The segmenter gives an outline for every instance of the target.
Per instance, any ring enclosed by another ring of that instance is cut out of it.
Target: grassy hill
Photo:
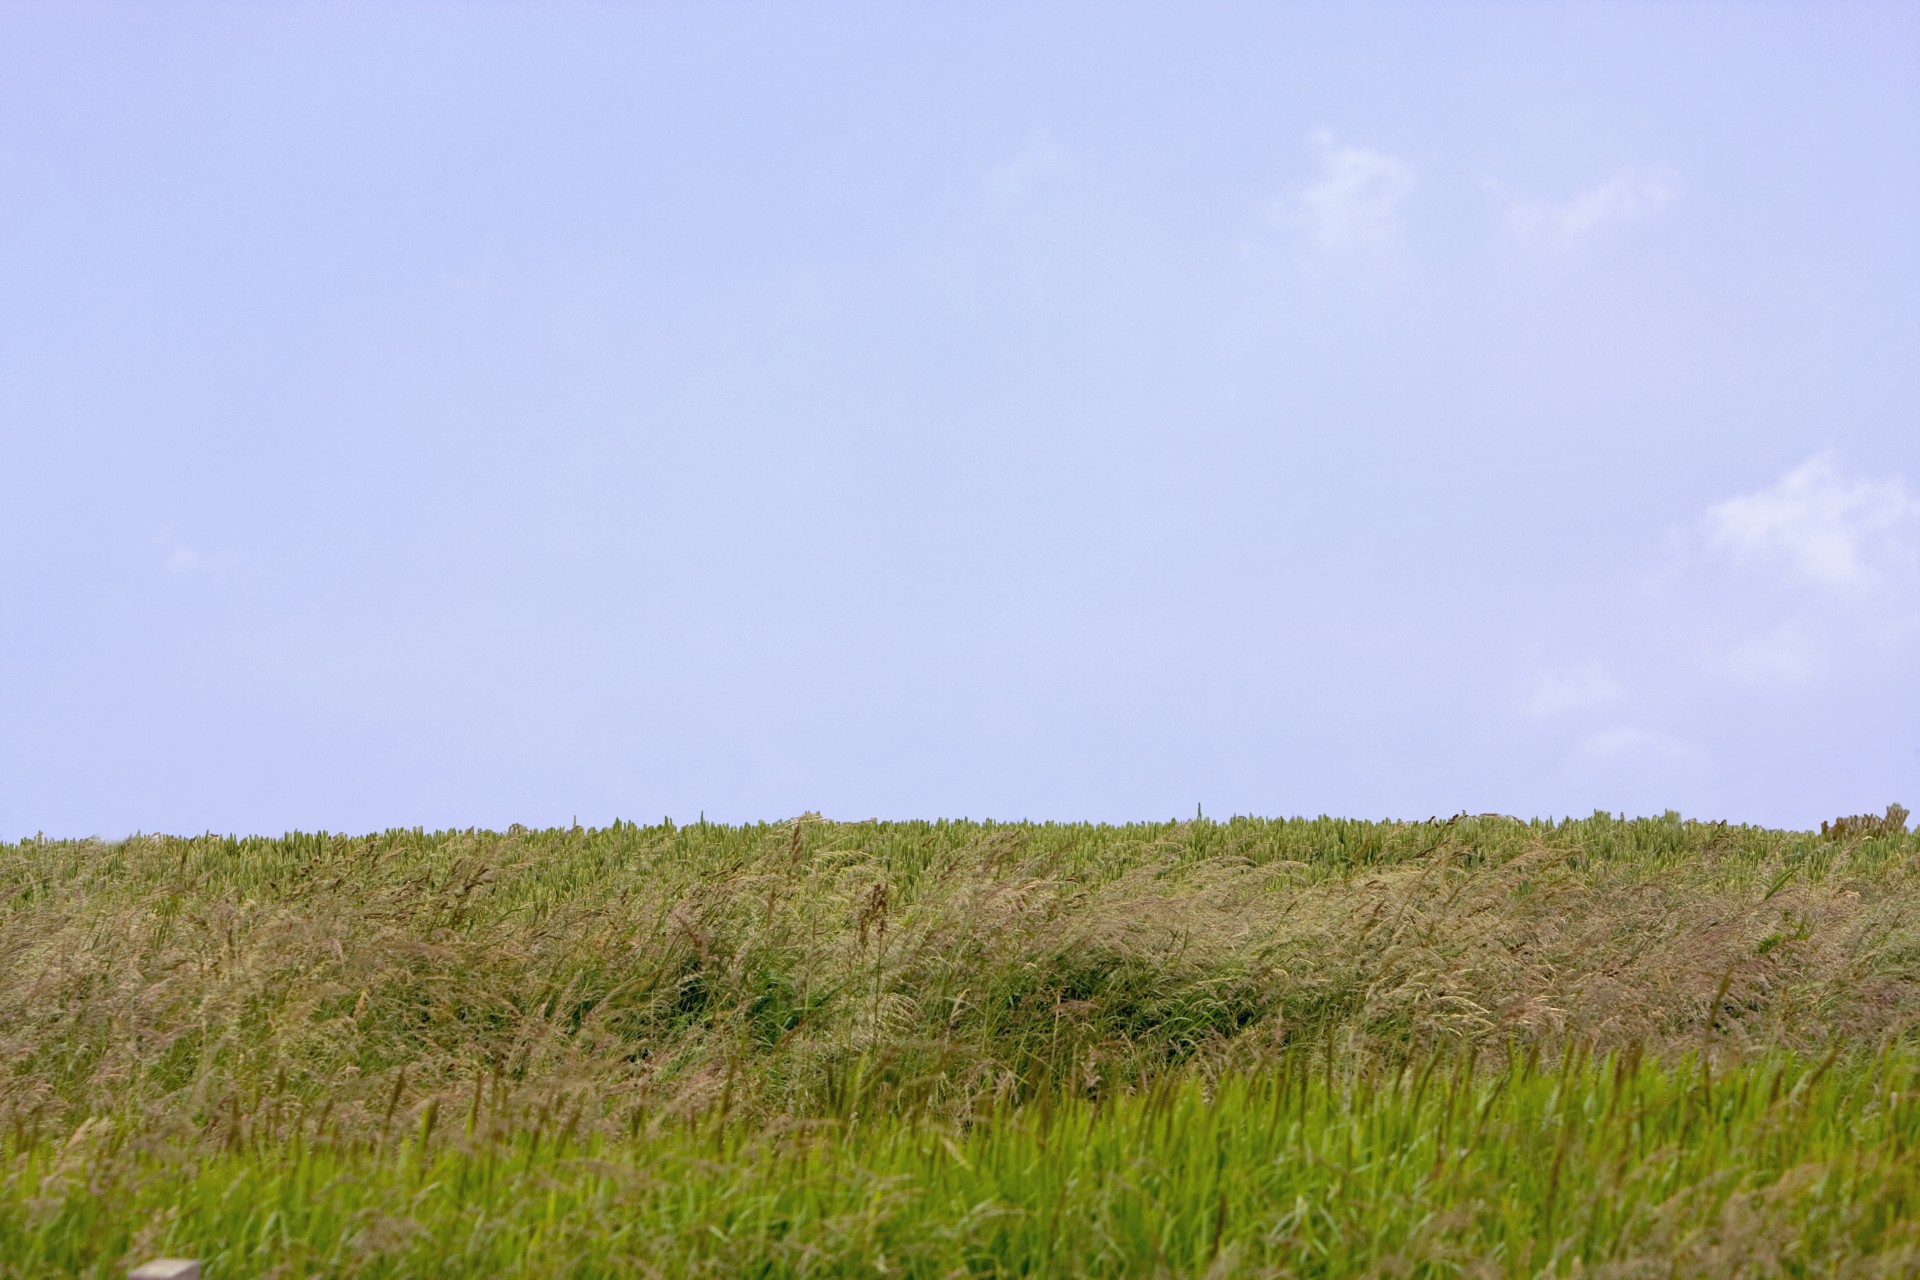
[[[1126,826],[798,821],[781,824],[61,842],[0,844],[0,1275],[113,1274],[138,1257],[172,1251],[207,1258],[210,1275],[1426,1275],[1907,1274],[1920,1259],[1920,1193],[1909,1148],[1920,1140],[1920,842],[1898,814],[1801,834],[1663,818],[1530,823],[1493,815],[1420,823],[1243,819]]]

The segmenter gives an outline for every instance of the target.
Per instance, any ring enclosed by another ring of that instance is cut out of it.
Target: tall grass
[[[104,1128],[19,1149],[0,1203],[0,1274],[111,1274],[124,1257],[159,1252],[199,1254],[217,1276],[550,1276],[1363,1275],[1909,1275],[1920,1260],[1920,1054],[1817,1059],[1775,1053],[1717,1073],[1703,1057],[1661,1065],[1630,1054],[1545,1065],[1521,1053],[1492,1073],[1473,1073],[1469,1057],[1430,1055],[1390,1075],[1341,1080],[1304,1054],[1207,1086],[1189,1076],[1099,1102],[1078,1095],[996,1114],[964,1129],[892,1119],[781,1127],[728,1125],[715,1115],[627,1139],[580,1135],[561,1118],[476,1130],[420,1124],[384,1143],[295,1139],[178,1159],[140,1151]]]
[[[1343,1274],[1342,1269],[1516,1275],[1689,1256],[1702,1268],[1813,1270],[1911,1257],[1912,1028],[1920,997],[1920,839],[1891,823],[1838,825],[1824,836],[1660,819],[1527,822],[1489,815],[1420,823],[1229,820],[1110,827],[975,823],[795,823],[180,839],[0,844],[0,1131],[10,1156],[0,1215],[0,1274],[104,1273],[130,1250],[188,1245],[231,1264],[214,1274],[482,1274],[487,1258],[539,1274],[873,1274],[877,1259],[899,1274]]]

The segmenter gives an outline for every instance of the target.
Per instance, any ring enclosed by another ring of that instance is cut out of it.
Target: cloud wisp
[[[250,558],[230,549],[209,550],[189,543],[182,536],[177,526],[169,524],[159,529],[151,539],[152,553],[160,573],[166,578],[180,583],[229,584],[248,568]]]
[[[1880,479],[1844,474],[1830,450],[1817,455],[1766,489],[1712,505],[1701,520],[1706,547],[1734,564],[1776,574],[1794,582],[1841,594],[1868,594],[1884,590],[1920,568],[1920,499],[1911,494],[1901,476]]]
[[[1763,489],[1708,506],[1689,536],[1694,566],[1712,575],[1704,585],[1755,621],[1750,633],[1734,642],[1708,646],[1707,665],[1715,675],[1739,684],[1784,687],[1805,685],[1829,674],[1847,655],[1865,659],[1909,640],[1920,623],[1920,502],[1900,475],[1876,477],[1846,471],[1830,449],[1815,456]]]
[[[1920,499],[1901,475],[1852,470],[1828,449],[1759,488],[1702,504],[1693,518],[1672,534],[1660,570],[1647,576],[1630,625],[1611,634],[1584,631],[1574,652],[1520,677],[1513,711],[1564,744],[1568,776],[1599,790],[1620,780],[1713,775],[1722,745],[1713,739],[1715,723],[1812,705],[1809,699],[1883,680],[1895,669],[1910,669],[1920,629]],[[1631,672],[1631,690],[1615,673]]]
[[[1676,194],[1670,182],[1657,175],[1627,168],[1561,202],[1532,199],[1517,200],[1507,207],[1506,223],[1509,233],[1524,246],[1537,251],[1566,253],[1578,251],[1611,227],[1645,221],[1656,217],[1674,202]]]
[[[1284,196],[1272,209],[1273,220],[1300,233],[1309,248],[1321,255],[1377,257],[1393,250],[1401,239],[1400,208],[1418,182],[1412,166],[1397,158],[1374,150],[1339,144],[1328,130],[1322,129],[1310,134],[1309,141],[1317,156],[1317,171],[1312,179]]]

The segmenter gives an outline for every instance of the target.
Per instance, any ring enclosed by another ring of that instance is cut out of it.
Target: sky
[[[1203,4],[113,5],[0,3],[0,837],[711,820],[958,818],[1118,821],[1212,816],[1663,813],[1804,828],[1920,793],[1920,4]]]

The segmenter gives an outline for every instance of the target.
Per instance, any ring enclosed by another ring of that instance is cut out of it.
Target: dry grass
[[[65,1132],[94,1117],[168,1147],[229,1147],[319,1130],[371,1139],[423,1123],[498,1125],[541,1114],[585,1132],[624,1133],[713,1113],[764,1124],[881,1114],[958,1121],[1027,1097],[1124,1091],[1176,1069],[1206,1078],[1304,1043],[1353,1063],[1516,1041],[1552,1059],[1565,1045],[1733,1055],[1905,1034],[1920,1006],[1920,839],[1884,822],[1820,836],[1678,820],[1542,822],[1484,816],[1421,824],[1242,820],[1119,827],[829,822],[576,830],[50,842],[0,846],[0,1121],[20,1133]]]

